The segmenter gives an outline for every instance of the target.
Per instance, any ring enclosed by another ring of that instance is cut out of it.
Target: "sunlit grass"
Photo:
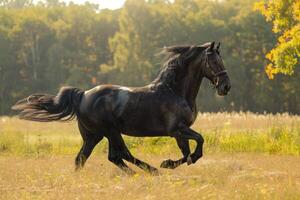
[[[224,113],[219,113],[215,114],[200,114],[193,127],[196,130],[202,133],[205,139],[205,153],[228,152],[257,152],[273,154],[292,155],[300,155],[300,117],[296,116],[290,116],[286,114],[280,115],[257,115],[249,113],[234,113],[230,114]],[[41,123],[22,121],[15,118],[2,117],[0,120],[0,153],[23,155],[36,155],[47,154],[62,155],[75,154],[79,151],[82,141],[75,121],[68,123]],[[129,148],[134,152],[142,152],[154,154],[162,154],[170,152],[179,152],[174,139],[166,137],[145,138],[124,137]],[[105,138],[95,150],[96,153],[107,152],[107,142]]]

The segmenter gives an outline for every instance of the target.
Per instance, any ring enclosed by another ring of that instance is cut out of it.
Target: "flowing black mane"
[[[178,81],[183,79],[186,74],[188,67],[187,67],[200,53],[208,47],[210,46],[210,43],[206,43],[200,46],[192,45],[190,45],[165,47],[160,54],[165,55],[164,62],[160,71],[157,77],[154,81],[154,84],[158,86],[164,83],[170,86],[175,86]]]

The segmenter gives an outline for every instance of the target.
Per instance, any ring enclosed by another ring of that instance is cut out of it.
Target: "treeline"
[[[266,22],[263,16],[253,9],[253,0],[226,0],[222,1],[200,0],[177,0],[172,3],[166,0],[128,0],[122,8],[117,10],[99,10],[97,6],[92,4],[78,5],[72,4],[66,5],[55,0],[51,0],[33,5],[28,1],[9,1],[5,0],[0,2],[0,115],[11,114],[10,106],[19,99],[33,93],[56,93],[61,86],[70,85],[87,89],[99,84],[121,84],[129,86],[142,86],[155,78],[160,68],[161,57],[155,54],[164,46],[179,44],[201,44],[213,40],[222,42],[221,53],[230,76],[232,83],[232,89],[230,94],[223,98],[217,96],[208,81],[204,81],[198,99],[199,111],[221,111],[286,112],[300,114],[300,92],[299,86],[300,74],[298,68],[292,77],[279,75],[273,80],[269,80],[263,70],[266,65],[265,54],[277,43],[270,24]]]

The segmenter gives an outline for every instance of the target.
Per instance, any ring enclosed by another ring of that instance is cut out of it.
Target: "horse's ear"
[[[213,41],[210,45],[209,50],[211,50],[212,51],[214,47],[215,43],[215,41]]]
[[[222,43],[219,42],[216,48],[217,51],[219,51],[220,45]]]

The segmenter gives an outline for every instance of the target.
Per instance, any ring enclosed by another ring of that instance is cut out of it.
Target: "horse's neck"
[[[189,66],[185,66],[187,70],[183,72],[184,71],[173,71],[173,68],[168,70],[172,70],[171,72],[169,71],[165,71],[158,76],[150,85],[153,85],[158,88],[162,86],[172,92],[175,93],[181,97],[185,98],[189,105],[192,110],[196,110],[196,98],[203,78],[202,74],[202,70],[204,63],[205,65],[205,61],[203,61],[202,66],[194,66],[196,65]],[[180,74],[173,74],[176,73],[183,73],[183,78],[180,80],[174,80]]]
[[[202,59],[202,61],[201,66],[196,66],[192,64],[192,66],[188,66],[188,70],[189,69],[185,77],[181,82],[180,85],[181,83],[180,89],[181,87],[181,96],[183,96],[186,100],[193,111],[196,111],[196,98],[198,94],[203,77],[202,70],[206,63],[205,59]]]
[[[196,98],[198,94],[203,77],[198,74],[191,74],[191,76],[187,76],[182,83],[183,84],[182,88],[183,88],[181,96],[183,96],[185,98],[189,105],[192,109],[196,109]]]
[[[159,86],[163,86],[167,88],[181,97],[185,98],[189,105],[192,110],[196,109],[196,99],[203,77],[201,74],[201,70],[199,68],[199,71],[190,71],[192,70],[187,71],[185,76],[179,81],[169,81],[172,79],[167,79],[162,81],[162,79],[155,79],[152,83],[152,85]]]

